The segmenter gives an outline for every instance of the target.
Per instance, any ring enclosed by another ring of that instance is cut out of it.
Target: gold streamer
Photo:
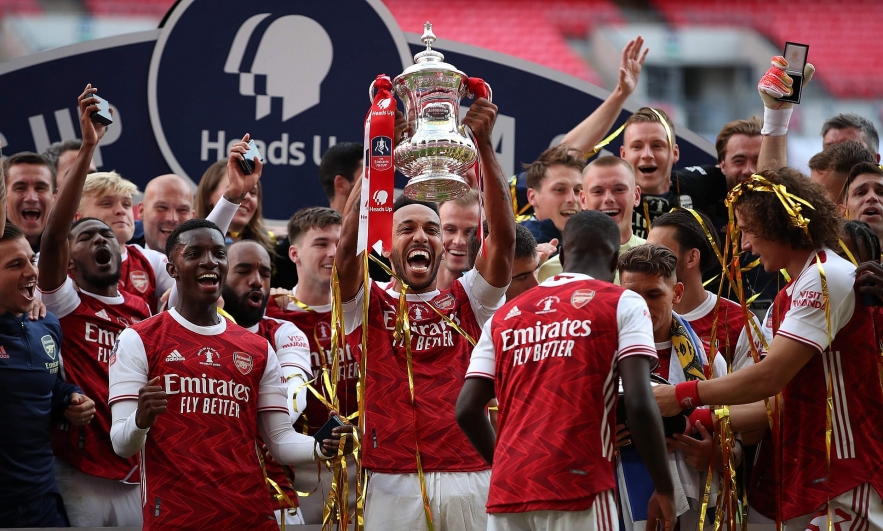
[[[588,159],[595,155],[619,136],[623,132],[625,128],[625,124],[622,124],[619,128],[595,145],[591,151],[585,153],[584,158]]]

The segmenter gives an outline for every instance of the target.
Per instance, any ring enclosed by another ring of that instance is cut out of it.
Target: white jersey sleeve
[[[363,312],[363,303],[366,291],[366,287],[362,285],[355,297],[351,300],[343,303],[344,324],[345,332],[348,335],[358,328],[362,324]],[[367,290],[370,290],[374,281],[370,278]]]
[[[485,321],[480,338],[473,350],[465,378],[477,377],[495,380],[496,363],[495,362],[495,349],[493,343],[491,331],[493,320],[492,318]]]
[[[138,428],[135,422],[139,392],[148,382],[148,364],[144,345],[138,333],[129,328],[120,333],[109,363],[109,402],[112,414],[111,439],[114,450],[121,457],[130,457],[142,449],[149,429]]]
[[[480,274],[477,269],[473,268],[456,281],[461,283],[470,301],[471,306],[478,322],[479,326],[483,326],[491,317],[505,302],[505,296],[508,286],[501,288],[497,288],[489,284]]]
[[[54,290],[50,291],[41,292],[41,299],[47,310],[59,318],[63,318],[73,312],[80,304],[80,297],[73,285],[73,281],[70,277],[66,277],[64,283],[59,287]]]
[[[290,412],[287,403],[287,387],[283,373],[276,354],[268,342],[267,344],[268,353],[266,366],[260,384],[258,395],[258,412],[267,411],[283,411],[286,415]]]
[[[651,357],[655,362],[658,358],[653,337],[653,328],[648,308],[643,298],[634,292],[627,290],[621,294],[617,307],[618,343],[617,360],[634,355],[641,355]]]
[[[821,277],[814,257],[793,285],[791,295],[791,303],[777,333],[796,341],[812,346],[821,352],[829,346],[829,334],[826,316]],[[855,267],[829,250],[826,253],[827,258],[823,265],[826,279],[830,312],[830,340],[833,341],[838,331],[848,323],[854,311],[855,303],[855,294],[853,288],[855,277]]]
[[[311,358],[308,339],[305,333],[291,322],[280,320],[281,325],[277,328],[275,335],[276,355],[284,374],[286,378],[295,372],[301,372],[305,378],[311,374]]]
[[[739,370],[755,363],[750,346],[752,341],[760,360],[766,353],[763,342],[756,332],[759,330],[768,345],[772,342],[772,332],[769,328],[763,327],[755,315],[749,311],[749,317],[756,327],[753,326],[749,323],[742,329],[736,345],[732,367],[733,371]],[[749,340],[749,326],[751,340]]]

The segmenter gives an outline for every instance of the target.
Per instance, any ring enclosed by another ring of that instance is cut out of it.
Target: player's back
[[[491,330],[496,356],[496,395],[499,402],[499,428],[488,507],[490,512],[520,512],[526,510],[584,510],[589,508],[596,494],[615,487],[612,467],[617,379],[616,359],[629,354],[628,347],[619,352],[621,306],[631,304],[640,306],[640,297],[620,287],[582,275],[562,274],[548,280],[506,304],[493,317]]]

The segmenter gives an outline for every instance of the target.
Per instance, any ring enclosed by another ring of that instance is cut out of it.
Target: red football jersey
[[[735,370],[754,363],[741,306],[734,302],[724,298],[720,300],[716,332],[715,345],[712,345],[711,336],[715,315],[714,308],[718,299],[716,294],[706,291],[707,297],[705,301],[692,311],[681,315],[690,325],[701,341],[709,360],[715,352],[720,353],[731,367]],[[761,329],[760,325],[753,313],[749,312],[749,316],[758,324],[757,329],[752,328],[750,333],[759,356],[765,355],[763,344],[757,336],[756,331]],[[772,341],[770,336],[767,341]]]
[[[800,275],[780,291],[768,316],[773,333],[815,347],[819,352],[795,375],[782,392],[780,439],[775,442],[769,432],[762,444],[754,471],[750,501],[753,507],[768,518],[775,518],[777,491],[781,497],[783,519],[787,520],[813,512],[828,501],[864,483],[870,483],[877,492],[883,492],[883,425],[880,421],[883,402],[879,372],[879,349],[876,342],[873,309],[865,306],[856,298],[853,289],[855,274],[853,265],[828,250],[821,253],[828,288],[832,343],[828,343],[823,292],[818,269],[812,256]],[[830,475],[826,474],[826,395],[829,380],[832,385],[833,406]]]
[[[69,277],[62,286],[53,292],[43,292],[42,298],[48,310],[59,317],[63,334],[61,347],[64,358],[63,370],[66,381],[77,384],[95,404],[95,416],[89,424],[83,427],[72,427],[65,420],[54,426],[53,433],[53,449],[56,456],[77,469],[87,474],[108,479],[138,482],[136,458],[125,459],[118,456],[113,450],[110,438],[111,414],[108,404],[108,362],[118,335],[128,326],[150,318],[150,312],[143,300],[123,292],[117,297],[110,298],[93,295],[84,291],[76,292]]]
[[[507,513],[546,510],[580,511],[589,509],[598,493],[615,488],[613,464],[618,380],[617,362],[625,357],[638,355],[656,358],[650,318],[645,301],[632,291],[579,274],[566,273],[555,276],[504,305],[485,326],[482,337],[474,350],[467,377],[493,378],[499,404],[498,433],[487,508],[489,513]]]
[[[274,410],[288,413],[281,370],[267,341],[224,319],[213,327],[198,327],[186,321],[173,309],[133,326],[121,335],[112,365],[117,363],[110,401],[136,400],[139,386],[143,385],[128,367],[146,367],[148,379],[161,375],[161,384],[168,396],[168,407],[149,431],[141,456],[144,529],[241,529],[278,530],[256,450],[257,418],[259,412]]]
[[[292,303],[284,310],[280,310],[271,297],[267,310],[267,316],[291,322],[307,336],[311,359],[311,379],[317,379],[312,385],[327,400],[327,390],[321,378],[323,368],[330,370],[332,361],[328,357],[331,345],[331,328],[330,305],[312,308],[308,312]],[[337,393],[341,415],[348,416],[358,411],[357,388],[359,377],[359,366],[348,344],[344,352],[339,352],[339,376]],[[295,425],[296,431],[314,435],[328,419],[328,408],[312,394],[308,392],[306,409]]]
[[[466,279],[458,279],[449,290],[419,295],[409,294],[408,299],[416,406],[412,406],[409,388],[407,362],[403,340],[393,338],[399,297],[372,282],[369,292],[369,309],[366,381],[366,406],[363,466],[372,471],[390,473],[413,473],[417,471],[415,451],[418,443],[424,471],[460,472],[485,470],[490,468],[474,449],[456,422],[455,405],[464,381],[472,347],[468,340],[459,334],[429,306],[434,306],[473,338],[478,339],[481,328],[465,286],[472,284],[478,275],[472,270]],[[359,296],[346,304],[348,339],[358,359],[363,354],[360,350],[361,328],[354,328],[361,323],[363,291]],[[356,320],[352,327],[351,316]]]
[[[158,298],[156,293],[157,289],[153,266],[144,254],[134,245],[126,245],[126,258],[121,262],[119,289],[144,300],[152,311],[156,311]]]

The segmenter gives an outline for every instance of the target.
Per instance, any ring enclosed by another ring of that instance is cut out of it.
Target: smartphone
[[[256,159],[264,162],[255,144],[254,140],[249,140],[248,144],[248,151],[243,156],[243,160],[239,160],[240,167],[242,168],[243,173],[247,175],[253,173],[255,168],[254,160]]]
[[[314,436],[315,439],[320,446],[323,444],[324,440],[332,438],[332,431],[335,427],[344,426],[345,422],[338,416],[333,416],[326,422]]]
[[[107,126],[113,123],[113,119],[110,111],[110,107],[108,102],[94,94],[91,96],[97,99],[99,108],[97,111],[93,111],[90,116],[94,123],[98,123],[102,125]]]
[[[793,79],[792,90],[792,94],[788,96],[782,96],[778,101],[800,104],[804,74],[804,68],[807,62],[809,45],[791,42],[786,42],[783,56],[789,64],[785,71]]]

